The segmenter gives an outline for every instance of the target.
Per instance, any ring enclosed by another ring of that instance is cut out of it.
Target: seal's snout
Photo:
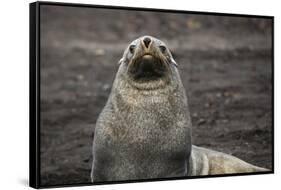
[[[139,79],[147,81],[148,80],[153,80],[163,76],[164,72],[164,68],[160,61],[156,59],[153,55],[147,54],[146,54],[141,57],[135,62],[133,67],[131,67],[130,71],[134,78],[135,79]]]
[[[148,48],[151,42],[151,39],[149,37],[145,37],[143,40],[143,42],[146,48]]]
[[[155,67],[154,58],[150,55],[145,55],[142,58],[141,62],[140,60],[140,72],[144,73],[149,72],[154,72],[152,71],[157,68],[153,68]]]

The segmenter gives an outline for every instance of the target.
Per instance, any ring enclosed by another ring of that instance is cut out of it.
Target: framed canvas
[[[30,4],[30,186],[35,188],[136,182],[263,174],[274,173],[274,128],[273,124],[274,96],[274,20],[273,16],[250,15],[124,7],[46,2],[35,2]]]

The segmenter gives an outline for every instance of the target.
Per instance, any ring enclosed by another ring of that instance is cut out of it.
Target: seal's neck
[[[126,68],[120,67],[117,74],[116,79],[119,79],[114,81],[112,89],[111,98],[116,100],[111,101],[115,104],[114,106],[117,110],[121,109],[125,110],[126,109],[134,109],[134,111],[141,108],[148,110],[154,110],[154,108],[157,108],[165,110],[169,107],[166,106],[173,107],[175,111],[183,107],[187,107],[187,99],[185,93],[185,91],[178,73],[176,70],[173,70],[170,80],[167,82],[163,81],[163,85],[158,88],[154,88],[149,90],[132,85],[132,83],[126,74]],[[148,81],[147,85],[150,85]]]
[[[122,101],[122,105],[124,104],[131,107],[147,107],[159,104],[166,104],[174,93],[176,92],[176,87],[174,86],[168,85],[162,88],[150,90],[147,90],[139,89],[129,83],[128,81],[124,80],[120,80],[118,84],[112,89],[115,91],[114,93],[118,101]]]

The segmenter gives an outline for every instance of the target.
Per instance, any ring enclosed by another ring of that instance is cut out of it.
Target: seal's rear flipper
[[[262,172],[269,171],[268,169],[255,166],[244,161],[236,157],[220,152],[192,145],[192,151],[190,159],[190,168],[189,175],[193,176],[202,175],[211,175],[228,174],[241,173]]]

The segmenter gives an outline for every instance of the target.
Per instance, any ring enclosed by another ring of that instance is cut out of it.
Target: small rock
[[[196,112],[191,115],[194,117],[198,117],[198,114]]]
[[[210,107],[210,103],[205,103],[204,106],[205,108],[209,108]]]
[[[198,125],[202,125],[202,124],[206,123],[206,120],[202,118],[201,117],[197,123]]]
[[[224,96],[226,97],[230,96],[230,93],[228,92],[224,92]]]
[[[77,74],[77,79],[80,81],[84,79],[84,76],[80,74],[78,76]]]
[[[228,123],[230,121],[226,119],[224,119],[223,118],[222,123]]]
[[[220,98],[222,95],[220,92],[216,94],[216,97]]]
[[[100,56],[104,55],[105,54],[105,50],[100,48],[95,50],[95,55]]]
[[[234,92],[233,97],[235,100],[240,100],[242,97],[243,96],[239,93],[235,93]]]
[[[85,96],[90,97],[92,95],[91,92],[87,92],[86,91]]]
[[[227,105],[231,102],[230,98],[228,98],[224,100],[224,104]]]
[[[186,23],[187,27],[190,29],[197,29],[201,28],[202,25],[200,21],[193,19],[195,18],[191,18],[187,20]]]
[[[102,87],[103,90],[106,91],[110,89],[110,85],[108,84],[104,84]]]

